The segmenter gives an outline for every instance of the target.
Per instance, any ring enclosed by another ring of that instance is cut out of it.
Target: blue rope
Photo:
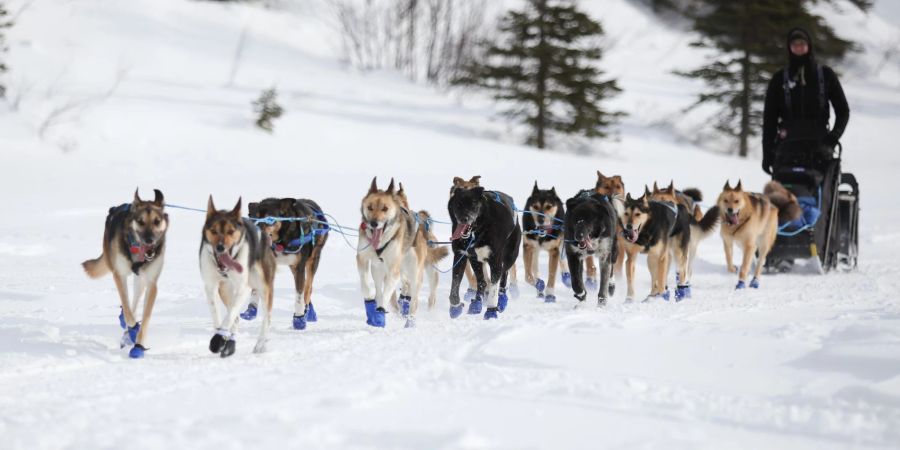
[[[176,205],[175,204],[165,203],[165,207],[180,209],[192,211],[194,211],[206,213],[207,211],[208,210],[188,207]]]
[[[438,268],[436,264],[432,266],[440,273],[445,274],[450,272],[459,264],[468,257],[468,252],[474,244],[475,240],[475,235],[473,232],[466,247],[467,248],[463,251],[467,254],[461,258],[448,269],[445,271]],[[430,244],[433,241],[429,241]]]

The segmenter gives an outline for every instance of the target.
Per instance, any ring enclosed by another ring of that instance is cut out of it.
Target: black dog
[[[600,284],[598,294],[598,306],[604,306],[615,289],[611,282],[611,276],[618,249],[616,239],[617,212],[610,198],[588,191],[583,191],[566,202],[565,228],[566,254],[572,278],[572,286],[576,298],[583,302],[587,295],[584,284],[582,259],[597,256],[600,274]]]
[[[512,198],[504,193],[493,191],[485,191],[483,186],[465,190],[457,190],[451,197],[448,207],[454,231],[451,238],[454,258],[452,286],[450,292],[450,318],[458,317],[462,312],[463,306],[459,297],[459,287],[465,268],[462,259],[467,257],[476,277],[477,283],[477,294],[470,304],[468,314],[477,314],[481,312],[482,301],[487,286],[483,264],[487,263],[490,269],[490,288],[487,293],[487,309],[484,314],[485,319],[494,319],[504,310],[508,301],[506,291],[509,271],[518,257],[518,249],[521,239],[521,231]]]
[[[296,294],[293,327],[299,330],[305,329],[307,322],[315,322],[317,318],[311,299],[313,282],[321,257],[321,253],[327,239],[328,227],[322,210],[316,202],[306,199],[282,198],[267,198],[258,203],[249,203],[249,217],[256,219],[263,219],[267,217],[297,219],[290,221],[257,221],[258,227],[270,236],[277,264],[289,266],[294,278]],[[257,315],[256,295],[254,301],[240,317],[250,321]]]
[[[565,260],[560,258],[563,241],[563,226],[565,215],[565,208],[554,187],[548,190],[540,190],[536,181],[534,187],[526,203],[526,210],[523,214],[522,222],[523,230],[523,251],[526,279],[527,283],[536,287],[539,298],[543,297],[546,302],[556,302],[555,287],[557,269],[561,268],[563,272],[562,276],[564,284],[570,284],[570,274]],[[549,266],[547,284],[541,279],[538,264],[539,255],[541,250],[549,252]]]
[[[634,292],[633,285],[634,263],[637,253],[646,253],[651,277],[651,293],[647,299],[656,298],[669,299],[667,280],[670,261],[675,245],[679,246],[678,253],[686,253],[690,244],[692,216],[684,206],[665,201],[651,200],[651,193],[646,188],[644,195],[636,199],[631,198],[630,193],[626,198],[623,219],[623,236],[625,240],[625,250],[628,254],[626,273],[628,281],[628,299],[633,298]]]

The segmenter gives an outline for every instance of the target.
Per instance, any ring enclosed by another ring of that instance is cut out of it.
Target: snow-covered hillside
[[[145,360],[132,361],[118,348],[117,297],[111,280],[88,280],[78,263],[98,255],[107,207],[130,200],[135,187],[164,190],[168,203],[203,208],[209,193],[222,205],[274,196],[312,197],[345,226],[358,224],[359,202],[373,176],[402,179],[414,207],[444,218],[451,177],[481,174],[483,183],[524,202],[535,180],[568,196],[594,182],[595,171],[621,174],[632,193],[655,180],[699,187],[712,199],[728,178],[761,188],[765,178],[756,160],[743,161],[698,147],[686,132],[697,118],[679,114],[701,86],[670,74],[703,58],[687,47],[690,35],[666,26],[627,0],[584,2],[603,22],[609,36],[608,69],[626,89],[614,104],[626,112],[618,142],[601,142],[590,156],[527,149],[484,99],[436,91],[391,72],[359,73],[342,65],[327,2],[296,2],[289,9],[185,0],[20,0],[11,2],[9,102],[0,108],[0,182],[4,211],[0,219],[0,444],[4,448],[531,448],[896,448],[900,443],[900,266],[900,216],[894,194],[900,105],[896,67],[873,72],[875,53],[861,53],[842,79],[853,111],[845,140],[846,164],[862,182],[861,267],[851,274],[767,276],[760,291],[734,292],[717,235],[702,243],[692,300],[678,304],[623,304],[622,288],[607,308],[572,311],[575,299],[565,290],[557,304],[541,304],[526,285],[501,319],[490,324],[470,315],[451,321],[447,314],[448,276],[442,276],[437,309],[419,316],[418,329],[405,330],[395,315],[383,331],[366,327],[353,250],[335,233],[327,244],[313,295],[320,321],[301,333],[291,329],[293,287],[287,270],[278,271],[273,335],[266,355],[250,354],[259,321],[243,324],[236,356],[224,361],[205,350],[212,331],[196,260],[203,214],[172,209],[166,261]],[[900,32],[876,15],[826,13],[864,42],[888,42]],[[286,112],[271,136],[253,128],[250,101],[275,84]],[[638,293],[650,289],[644,264],[638,268]],[[246,39],[239,65],[232,64],[242,33]]]

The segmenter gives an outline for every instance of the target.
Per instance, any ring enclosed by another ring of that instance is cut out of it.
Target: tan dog
[[[370,188],[361,205],[362,222],[360,226],[357,254],[357,263],[362,293],[365,299],[368,325],[385,327],[385,316],[384,302],[386,293],[394,294],[398,285],[402,286],[400,300],[396,306],[407,320],[406,327],[415,327],[415,317],[418,307],[418,294],[425,272],[429,272],[429,279],[432,283],[430,302],[433,307],[438,278],[434,265],[449,253],[446,248],[432,248],[428,247],[429,233],[424,225],[418,226],[427,222],[428,213],[424,211],[416,213],[404,207],[405,192],[401,193],[395,192],[393,178],[385,191],[377,188],[377,179],[373,178]],[[369,286],[370,274],[374,282],[375,292]]]
[[[162,270],[165,251],[165,237],[168,225],[168,216],[164,210],[164,197],[160,190],[154,190],[155,197],[154,201],[142,201],[136,189],[132,203],[110,208],[106,221],[103,239],[103,250],[100,257],[82,262],[83,268],[88,276],[95,279],[112,272],[121,303],[120,325],[126,329],[121,341],[121,346],[135,345],[128,355],[133,358],[142,358],[146,349],[143,345],[157,294],[157,282]],[[133,298],[129,301],[127,279],[131,274],[135,275]],[[137,322],[136,311],[144,294],[146,296],[141,322]]]
[[[678,251],[681,255],[688,251],[690,228],[687,215],[679,213],[675,205],[665,201],[651,200],[651,192],[645,187],[644,196],[634,199],[628,194],[625,201],[624,210],[622,214],[623,234],[625,241],[624,250],[627,254],[626,267],[627,289],[626,302],[634,299],[634,280],[636,260],[638,253],[646,253],[651,279],[651,291],[645,302],[655,298],[669,299],[668,283],[667,282],[670,264],[674,251],[672,247],[676,245],[682,246]]]
[[[758,258],[753,278],[750,282],[750,287],[757,288],[759,284],[759,276],[768,254],[775,242],[778,226],[778,208],[763,194],[744,192],[740,181],[733,189],[727,181],[716,202],[722,217],[721,231],[728,270],[732,273],[737,271],[733,263],[732,251],[735,240],[742,247],[743,255],[737,290],[746,287],[746,280],[750,270],[751,259],[758,251]]]

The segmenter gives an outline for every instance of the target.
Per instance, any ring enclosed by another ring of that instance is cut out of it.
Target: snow
[[[449,276],[442,276],[437,310],[420,314],[417,329],[405,330],[399,317],[390,315],[385,331],[366,327],[352,250],[337,233],[330,236],[313,293],[320,320],[301,333],[291,329],[292,282],[285,268],[278,270],[274,324],[268,354],[250,354],[260,321],[242,324],[236,355],[225,361],[205,350],[212,331],[196,260],[203,214],[171,208],[167,255],[144,361],[131,361],[118,346],[118,300],[111,280],[87,280],[78,263],[98,255],[107,207],[130,200],[137,185],[145,196],[160,187],[170,204],[202,208],[211,193],[220,206],[270,196],[312,197],[344,225],[356,226],[359,202],[373,176],[402,180],[414,207],[446,219],[446,196],[452,177],[480,174],[485,185],[508,192],[523,204],[535,179],[567,196],[593,183],[596,171],[621,174],[632,193],[655,180],[702,188],[708,204],[728,178],[761,188],[765,178],[756,159],[744,161],[690,143],[680,112],[700,86],[672,75],[670,70],[702,61],[686,33],[661,24],[626,0],[589,3],[609,32],[609,70],[627,90],[614,102],[628,113],[618,142],[599,142],[589,155],[531,150],[518,144],[520,130],[496,118],[489,101],[412,84],[393,72],[359,73],[342,65],[325,2],[300,2],[287,9],[183,0],[71,1],[10,2],[17,23],[10,36],[10,103],[0,108],[0,190],[5,207],[0,224],[0,433],[4,448],[551,448],[896,448],[900,443],[900,265],[900,220],[895,195],[900,94],[888,68],[876,74],[877,51],[861,53],[842,79],[852,107],[845,165],[862,183],[861,262],[855,273],[764,276],[760,291],[734,292],[717,235],[701,244],[692,300],[680,303],[623,304],[624,279],[608,308],[572,310],[575,299],[562,287],[557,305],[541,304],[527,285],[499,321],[489,323],[468,315],[451,322],[447,315]],[[275,84],[286,112],[270,136],[253,128],[250,101]],[[886,39],[899,32],[876,12],[865,16],[827,11],[834,20],[860,24]],[[637,270],[638,293],[650,289],[643,262]],[[243,32],[246,44],[236,71],[232,58]]]

